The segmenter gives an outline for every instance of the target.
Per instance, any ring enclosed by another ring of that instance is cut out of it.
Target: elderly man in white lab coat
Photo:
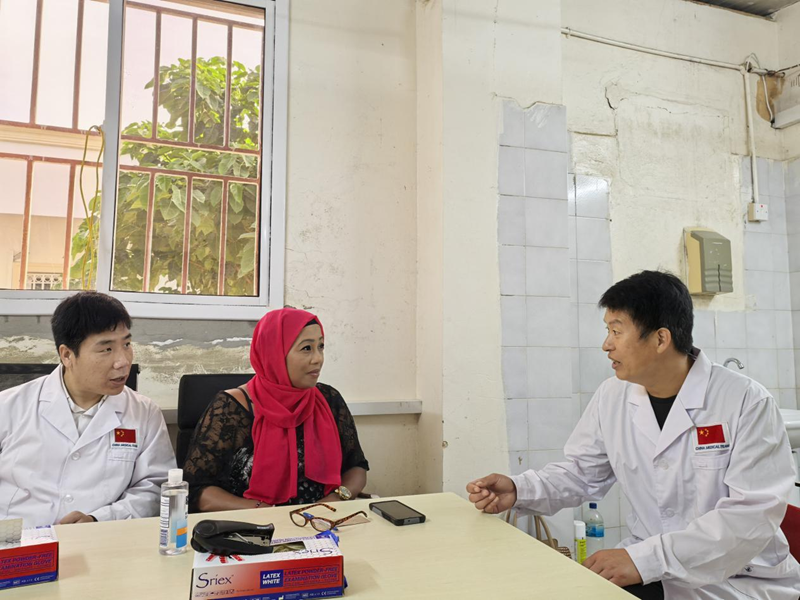
[[[57,307],[52,319],[52,328],[61,363],[52,374],[0,393],[0,518],[23,518],[25,527],[52,524],[67,524],[155,516],[159,510],[160,486],[166,479],[168,469],[175,467],[175,458],[161,411],[152,401],[125,386],[133,360],[129,315],[121,303],[112,297],[93,292],[81,292],[66,299]]]
[[[612,286],[600,300],[608,333],[603,346],[617,375],[601,384],[565,446],[566,460],[512,477],[493,474],[467,484],[468,496],[478,509],[494,514],[513,507],[545,515],[603,497],[615,481],[619,481],[633,509],[627,521],[631,536],[617,549],[602,550],[587,558],[583,565],[640,598],[797,600],[800,596],[800,566],[789,553],[787,541],[779,527],[786,512],[787,501],[796,476],[787,435],[777,405],[767,390],[755,381],[713,363],[692,345],[693,302],[681,280],[667,273],[644,271]]]

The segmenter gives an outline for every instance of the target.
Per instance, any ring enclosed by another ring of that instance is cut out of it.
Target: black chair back
[[[253,373],[237,373],[235,374],[190,374],[182,376],[179,384],[177,418],[178,426],[176,456],[178,466],[182,467],[185,461],[190,441],[196,425],[219,391],[238,387],[246,383],[253,377]]]
[[[51,373],[57,368],[58,364],[15,363],[0,364],[0,391],[8,389],[23,384]],[[130,389],[137,391],[138,377],[140,370],[139,364],[132,364],[130,372],[126,384]]]

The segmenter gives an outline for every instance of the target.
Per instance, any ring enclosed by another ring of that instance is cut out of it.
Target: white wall
[[[612,262],[615,280],[642,269],[661,267],[680,273],[684,268],[681,234],[684,227],[701,226],[714,229],[731,240],[734,260],[735,293],[697,302],[698,306],[727,310],[743,310],[743,224],[740,201],[740,172],[738,155],[748,154],[743,84],[740,73],[630,51],[572,38],[563,38],[564,96],[573,144],[574,172],[610,179]],[[740,64],[748,53],[755,52],[765,67],[778,67],[777,24],[765,20],[683,1],[619,0],[597,3],[590,0],[577,0],[563,4],[563,24],[573,29],[664,50]],[[756,115],[757,155],[769,158],[783,158],[782,136]]]
[[[774,17],[779,26],[779,50],[780,68],[787,68],[796,65],[800,62],[800,3],[796,3],[774,14]]]
[[[338,388],[348,401],[416,399],[416,277],[417,273],[416,210],[416,79],[415,2],[410,0],[375,3],[317,0],[291,3],[290,42],[286,270],[285,303],[317,312],[326,328],[326,363],[322,379]],[[416,417],[358,419],[359,434],[372,467],[370,490],[382,495],[415,492],[419,489]]]
[[[443,156],[442,9],[441,2],[416,2],[417,82],[417,302],[416,306],[417,324],[417,396],[423,403],[423,411],[419,423],[419,478],[421,491],[430,492],[440,491],[442,487],[443,431],[442,405],[443,365]]]
[[[787,68],[800,64],[800,4],[795,4],[776,13],[775,17],[779,27],[779,55],[781,68]],[[795,125],[783,130],[786,159],[793,159],[800,156],[800,125]]]
[[[415,399],[416,210],[416,158],[415,16],[413,0],[367,3],[354,0],[332,3],[323,0],[292,3],[290,42],[287,214],[286,303],[316,311],[324,323],[329,343],[324,379],[341,386],[349,400]]]
[[[444,489],[464,493],[465,482],[493,471],[506,471],[508,467],[505,414],[500,364],[500,306],[497,246],[497,142],[503,97],[516,99],[523,106],[538,101],[557,103],[561,102],[560,25],[560,0],[534,1],[518,0],[493,4],[478,0],[443,0],[442,46],[443,50],[443,216],[444,224],[443,317],[443,383],[444,457]]]

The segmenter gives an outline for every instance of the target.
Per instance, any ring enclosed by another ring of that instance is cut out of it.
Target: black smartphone
[[[374,502],[369,504],[370,511],[371,510],[397,526],[407,525],[421,523],[425,522],[426,518],[425,515],[396,500],[390,500],[388,501]]]

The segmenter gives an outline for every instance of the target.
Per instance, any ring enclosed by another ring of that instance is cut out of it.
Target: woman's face
[[[313,387],[317,384],[324,361],[324,342],[321,327],[316,324],[305,327],[300,333],[287,354],[286,363],[289,379],[294,387],[303,389]]]

